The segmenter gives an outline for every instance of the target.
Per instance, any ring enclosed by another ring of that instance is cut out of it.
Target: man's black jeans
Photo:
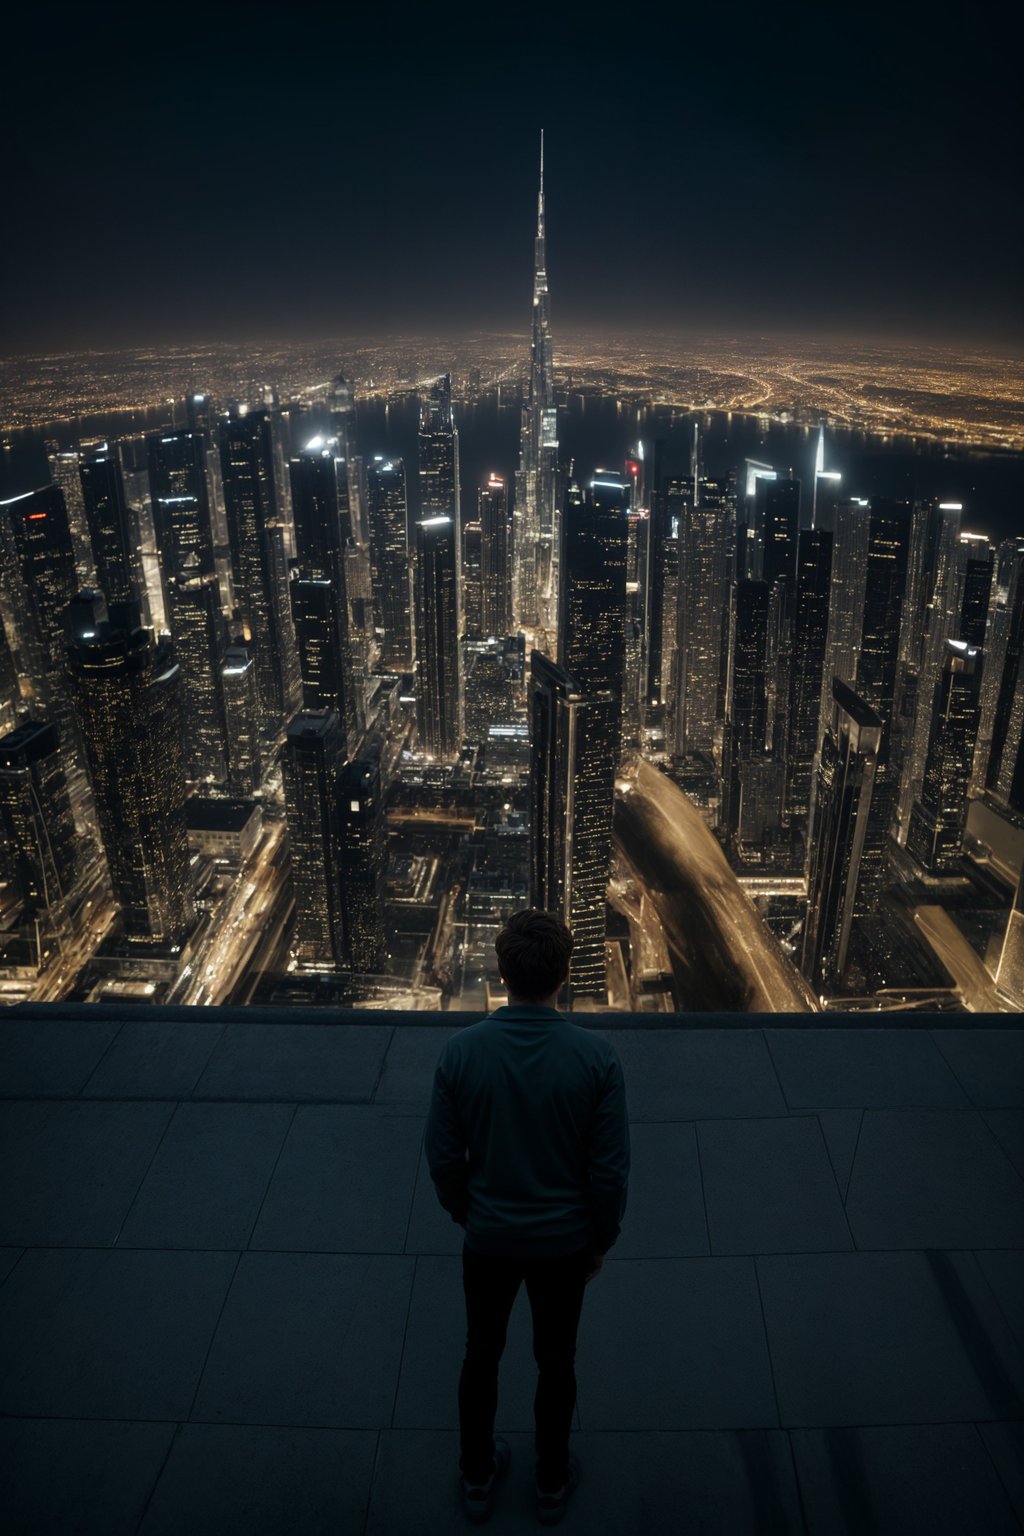
[[[486,1484],[493,1468],[494,1447],[493,1432],[497,1401],[499,1363],[505,1346],[508,1320],[521,1283],[525,1279],[533,1320],[533,1351],[539,1370],[534,1409],[538,1483],[544,1490],[557,1490],[567,1477],[569,1439],[577,1389],[574,1367],[577,1333],[587,1272],[593,1259],[592,1247],[558,1257],[517,1258],[479,1254],[463,1245],[463,1278],[467,1317],[467,1345],[459,1385],[461,1444],[460,1471],[468,1483]]]

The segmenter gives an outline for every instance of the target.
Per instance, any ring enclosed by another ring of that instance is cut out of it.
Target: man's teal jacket
[[[617,1052],[607,1040],[549,1008],[516,1004],[498,1008],[491,1016],[458,1031],[444,1045],[437,1063],[425,1133],[425,1152],[440,1203],[466,1231],[465,1245],[476,1252],[527,1257],[562,1255],[589,1247],[602,1254],[617,1240],[626,1205],[630,1148],[624,1077]]]

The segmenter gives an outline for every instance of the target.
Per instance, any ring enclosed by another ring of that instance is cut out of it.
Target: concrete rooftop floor
[[[457,1493],[457,1386],[464,1340],[460,1231],[437,1203],[421,1149],[433,1065],[448,1034],[478,1016],[90,1009],[55,1005],[11,1009],[0,1017],[0,1506],[4,1531],[108,1536],[446,1533],[464,1528]],[[872,1533],[999,1536],[1024,1529],[1024,1028],[1007,1016],[908,1018],[602,1016],[624,1063],[634,1159],[623,1234],[587,1291],[579,1333],[576,1450],[583,1470],[563,1528],[588,1533]],[[490,1526],[497,1532],[531,1531],[533,1363],[525,1288],[510,1323],[496,1424],[514,1457]]]

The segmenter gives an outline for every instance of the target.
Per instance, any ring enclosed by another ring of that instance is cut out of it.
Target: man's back
[[[457,1033],[445,1045],[438,1061],[425,1139],[428,1164],[442,1204],[466,1227],[466,1246],[479,1253],[539,1256],[572,1253],[590,1244],[601,1254],[616,1240],[625,1208],[630,1151],[624,1080],[617,1051],[602,1037],[573,1023],[550,1007],[516,1003]]]

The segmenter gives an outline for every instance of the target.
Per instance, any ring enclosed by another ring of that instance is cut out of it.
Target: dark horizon
[[[221,9],[184,28],[108,6],[98,17],[59,6],[17,17],[9,35],[10,58],[41,66],[19,70],[7,89],[11,229],[3,257],[8,320],[0,336],[3,355],[279,337],[525,329],[540,128],[545,128],[549,264],[555,337],[580,329],[827,334],[1012,350],[1024,333],[1019,295],[1020,210],[1011,196],[1015,132],[1010,50],[998,50],[983,24],[946,40],[912,7],[847,17],[797,11],[767,30],[757,10],[732,20],[730,31],[703,20],[603,38],[573,15],[505,27],[456,13],[399,18],[385,36],[368,16],[315,15],[299,23]]]

